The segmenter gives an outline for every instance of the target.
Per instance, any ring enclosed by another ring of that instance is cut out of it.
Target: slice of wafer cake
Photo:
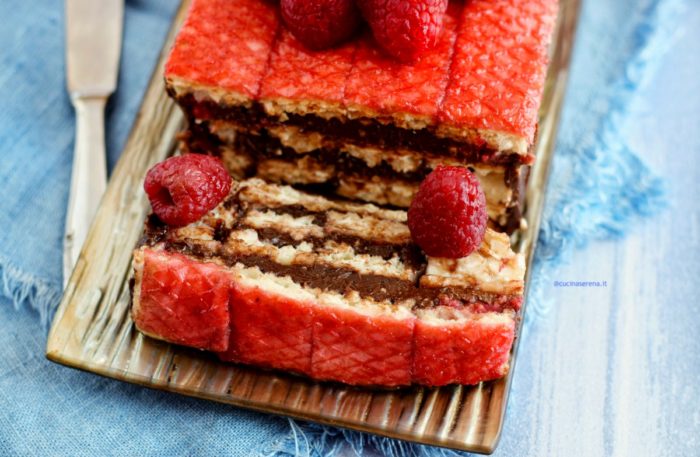
[[[475,0],[450,2],[437,44],[411,63],[398,62],[386,55],[368,32],[340,46],[322,51],[308,51],[282,23],[277,4],[256,0],[193,0],[189,14],[172,50],[164,72],[168,91],[183,109],[190,122],[185,143],[190,152],[216,152],[223,157],[235,178],[257,176],[270,181],[299,185],[322,184],[344,197],[407,208],[421,181],[439,163],[471,167],[481,180],[487,199],[489,216],[495,225],[510,229],[519,226],[522,188],[532,161],[538,110],[545,80],[548,45],[554,26],[558,0]]]
[[[523,293],[524,259],[511,250],[508,236],[488,230],[479,249],[463,259],[428,258],[412,241],[406,222],[406,212],[327,199],[256,179],[235,183],[228,197],[198,221],[178,229],[164,225],[154,216],[147,220],[144,236],[134,255],[133,319],[138,329],[152,337],[218,353],[223,360],[294,372],[322,380],[331,380],[357,385],[399,386],[414,383],[425,385],[473,384],[505,375]]]

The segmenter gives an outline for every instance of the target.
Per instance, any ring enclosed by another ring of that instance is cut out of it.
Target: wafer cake
[[[406,222],[406,212],[335,200],[255,179],[235,183],[226,199],[197,221],[183,227],[166,226],[153,214],[146,222],[144,236],[134,255],[133,319],[138,329],[150,336],[186,346],[217,352],[223,360],[294,372],[318,379],[361,385],[380,386],[470,384],[501,377],[507,372],[510,349],[514,339],[517,314],[522,302],[524,267],[522,255],[512,252],[507,235],[488,229],[479,248],[464,259],[429,258],[412,241]]]

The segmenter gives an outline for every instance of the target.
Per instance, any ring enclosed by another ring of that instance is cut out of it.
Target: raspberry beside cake
[[[482,181],[491,222],[502,228],[518,227],[521,191],[529,165],[534,159],[531,150],[536,130],[538,108],[544,82],[548,46],[556,11],[556,0],[474,0],[450,3],[437,46],[421,55],[414,64],[399,63],[386,56],[368,33],[334,49],[314,52],[306,49],[281,25],[276,5],[258,0],[195,0],[166,65],[167,89],[183,108],[190,122],[185,145],[194,152],[218,152],[236,177],[258,176],[268,180],[298,185],[321,185],[347,197],[407,208],[422,178],[441,162],[471,167]]]
[[[297,372],[322,380],[333,380],[351,384],[393,386],[415,383],[426,385],[471,384],[505,375],[515,330],[516,315],[522,303],[524,264],[522,256],[512,252],[507,236],[488,229],[479,250],[461,259],[429,258],[412,242],[406,223],[406,212],[332,200],[254,179],[235,184],[226,200],[195,223],[179,228],[168,227],[152,215],[147,222],[145,235],[134,259],[133,319],[140,331],[157,338],[218,353],[226,360]]]

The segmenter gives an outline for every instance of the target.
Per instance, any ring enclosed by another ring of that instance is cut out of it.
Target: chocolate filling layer
[[[416,308],[429,307],[447,303],[451,300],[457,300],[466,305],[477,305],[479,311],[497,311],[517,307],[521,300],[520,296],[490,294],[465,287],[429,288],[420,286],[420,277],[424,274],[427,260],[418,248],[409,244],[394,245],[341,234],[330,234],[322,239],[307,238],[303,241],[315,244],[330,240],[351,245],[358,252],[390,258],[396,253],[408,267],[417,272],[416,282],[374,274],[362,274],[350,268],[322,264],[306,265],[282,265],[265,256],[237,252],[220,243],[214,250],[194,240],[175,239],[168,236],[169,229],[153,215],[147,219],[145,232],[140,244],[151,246],[161,245],[168,251],[181,253],[203,261],[217,258],[230,267],[239,263],[248,267],[258,267],[263,272],[290,277],[293,281],[308,287],[341,293],[356,291],[363,297],[369,297],[377,301],[393,301],[414,300]],[[293,239],[286,234],[268,228],[256,230],[260,239],[267,241],[276,246],[295,245],[301,242]],[[215,227],[215,239],[224,242],[231,230],[222,231],[221,227]],[[271,208],[271,210],[298,212],[299,208],[289,207]],[[238,223],[236,229],[247,228]]]
[[[295,163],[303,158],[308,157],[320,164],[334,168],[333,177],[324,183],[304,184],[285,182],[304,189],[328,195],[335,194],[340,184],[339,180],[343,177],[352,177],[370,181],[373,177],[410,184],[418,185],[432,169],[422,162],[415,171],[406,173],[397,171],[384,161],[371,168],[366,162],[343,151],[324,148],[315,150],[305,154],[300,154],[290,148],[283,146],[278,138],[269,135],[264,131],[259,134],[237,133],[233,150],[246,156],[251,163],[239,178],[247,178],[256,176],[259,162],[266,159],[273,159],[291,163]],[[524,190],[527,180],[528,167],[516,163],[503,166],[505,170],[505,185],[512,190],[512,202],[506,210],[506,223],[496,225],[501,230],[510,233],[519,228],[522,215],[521,206],[523,202]],[[199,153],[221,152],[223,142],[210,132],[206,122],[191,123],[189,131],[181,136],[189,151]]]
[[[439,136],[429,127],[421,129],[405,129],[389,123],[383,123],[374,118],[344,119],[333,118],[327,119],[311,114],[302,115],[296,114],[287,114],[284,120],[266,114],[262,106],[255,101],[251,107],[221,105],[211,100],[197,100],[190,94],[178,96],[169,88],[170,94],[184,110],[191,123],[195,120],[221,120],[230,121],[252,132],[260,132],[266,128],[285,125],[297,126],[303,132],[322,133],[325,138],[343,143],[349,143],[362,147],[376,147],[386,149],[406,149],[428,153],[442,157],[453,157],[463,162],[494,164],[531,164],[535,157],[530,153],[526,155],[501,153],[485,144],[479,145]]]
[[[355,291],[362,297],[368,297],[377,301],[389,301],[394,303],[414,299],[414,308],[424,308],[446,304],[451,300],[459,300],[463,305],[482,304],[483,310],[498,311],[517,307],[520,300],[520,296],[490,294],[465,287],[431,288],[421,287],[415,282],[381,275],[360,273],[350,268],[339,267],[323,264],[303,265],[299,264],[283,265],[265,256],[241,253],[224,248],[217,252],[211,252],[199,244],[183,241],[165,241],[164,246],[167,251],[181,253],[202,261],[206,261],[217,258],[230,267],[241,264],[247,267],[257,267],[263,272],[288,277],[297,283],[307,287],[333,292],[344,293]]]
[[[401,172],[397,171],[384,161],[370,168],[365,161],[338,149],[320,148],[305,154],[299,154],[291,148],[283,146],[279,139],[266,134],[256,135],[241,133],[237,133],[234,146],[235,150],[249,154],[252,158],[275,159],[294,163],[304,157],[308,157],[324,165],[334,167],[337,173],[369,177],[375,176],[393,180],[401,180],[410,182],[419,183],[433,170],[422,162],[415,171],[407,172]]]
[[[322,238],[309,237],[302,240],[296,240],[290,235],[271,228],[257,228],[242,226],[240,228],[250,228],[256,231],[260,240],[278,247],[289,246],[297,246],[303,242],[310,243],[316,249],[323,247],[327,241],[333,241],[340,244],[346,244],[352,248],[357,255],[367,255],[380,257],[387,261],[396,255],[408,269],[418,271],[425,267],[425,258],[420,249],[412,243],[402,244],[392,244],[366,240],[353,236],[334,233]]]

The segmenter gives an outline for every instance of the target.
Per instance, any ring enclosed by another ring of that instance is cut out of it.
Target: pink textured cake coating
[[[135,285],[132,315],[137,328],[151,336],[178,344],[217,352],[223,360],[244,363],[307,374],[316,379],[338,381],[355,385],[399,386],[414,383],[433,386],[455,383],[472,384],[500,377],[507,371],[509,352],[513,342],[515,325],[512,312],[473,314],[464,308],[461,320],[436,322],[403,310],[370,309],[356,306],[323,304],[308,300],[287,297],[236,281],[236,274],[221,265],[199,261],[180,254],[144,248],[143,267]]]
[[[510,349],[514,339],[515,327],[513,320],[490,323],[483,320],[462,320],[434,323],[420,319],[416,321],[413,372],[414,382],[427,385],[438,386],[456,383],[467,385],[502,377],[506,373]]]
[[[466,2],[456,43],[450,80],[439,118],[442,123],[488,130],[509,132],[532,140],[536,129],[538,109],[544,85],[548,55],[547,45],[554,25],[558,0],[471,0]]]
[[[194,0],[190,8],[187,19],[178,35],[165,68],[165,78],[177,78],[199,85],[223,89],[248,98],[255,98],[259,90],[260,82],[267,67],[268,59],[279,24],[279,16],[276,5],[272,2],[257,0]]]
[[[352,309],[340,308],[338,309],[319,309],[314,320],[314,347],[312,357],[312,378],[334,380],[357,385],[373,385],[392,386],[407,385],[411,383],[412,346],[415,316],[400,317],[389,314],[382,314],[369,316]]]
[[[345,104],[349,107],[367,108],[380,114],[407,113],[431,119],[435,116],[449,78],[449,71],[461,2],[452,2],[445,17],[443,31],[436,47],[420,56],[414,64],[403,64],[391,58],[379,48],[373,37],[368,34],[362,37],[359,43],[354,65],[350,74],[345,92]]]
[[[307,374],[311,373],[311,356],[313,307],[312,303],[288,299],[270,294],[256,287],[250,288],[235,285],[231,292],[231,335],[228,350],[220,355],[223,360],[246,363],[286,370]]]
[[[174,343],[212,351],[222,351],[228,347],[229,329],[229,300],[230,276],[217,265],[193,262],[182,255],[145,250],[142,276],[140,299],[133,308],[132,316],[135,323],[140,330],[148,334],[160,337]]]
[[[298,100],[311,100],[337,104],[342,104],[345,82],[352,65],[353,56],[357,45],[352,42],[337,48],[319,52],[307,50],[288,30],[283,29],[272,53],[270,61],[270,67],[263,80],[260,95],[260,99],[284,98]]]

